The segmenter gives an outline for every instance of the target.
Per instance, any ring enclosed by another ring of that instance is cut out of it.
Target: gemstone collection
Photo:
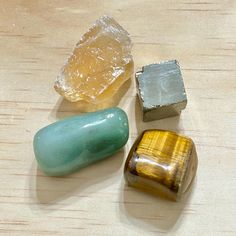
[[[131,50],[132,43],[129,34],[111,17],[103,16],[88,30],[77,44],[73,52],[61,70],[60,74],[57,78],[54,87],[58,93],[71,102],[78,102],[83,101],[93,104],[99,104],[105,101],[111,100],[123,84],[133,76],[134,65]],[[122,109],[115,107],[75,116],[56,122],[41,129],[35,134],[33,143],[35,156],[40,167],[48,176],[61,176],[69,174],[93,163],[112,156],[127,143],[129,136],[129,130],[128,117]],[[129,185],[163,196],[170,199],[177,200],[188,190],[196,174],[198,160],[194,143],[190,138],[171,131],[154,129],[144,130],[134,143],[128,155],[124,169],[124,175]],[[136,72],[137,93],[139,98],[144,121],[150,121],[164,118],[180,114],[187,104],[187,98],[179,65],[176,60],[172,60],[144,66],[141,71]]]

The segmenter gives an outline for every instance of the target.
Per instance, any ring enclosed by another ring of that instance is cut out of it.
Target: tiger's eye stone
[[[130,37],[127,31],[120,26],[114,19],[108,16],[101,16],[95,23],[83,36],[79,41],[73,51],[73,52],[63,67],[56,80],[54,87],[57,92],[69,101],[74,102],[82,101],[92,104],[100,104],[110,100],[127,80],[132,77],[134,65],[131,50],[132,46]]]
[[[130,151],[127,158],[124,171],[126,179],[129,185],[153,192],[170,199],[177,200],[189,187],[196,173],[197,167],[197,156],[195,146],[193,142],[190,138],[183,136],[171,131],[157,130],[145,130],[138,138],[135,142]]]
[[[38,131],[35,135],[33,145],[36,158],[41,169],[47,174],[53,176],[57,176],[69,174],[81,168],[112,155],[125,145],[128,139],[129,134],[128,119],[126,113],[122,110],[118,108],[111,108],[95,112],[87,113],[83,115],[74,116],[54,123]]]
[[[187,99],[183,81],[181,73],[179,63],[175,60],[171,60],[163,62],[160,63],[147,65],[142,68],[142,71],[136,72],[136,79],[138,90],[138,96],[139,96],[143,114],[143,121],[149,121],[156,120],[168,117],[179,115],[184,108],[186,107],[187,103]]]

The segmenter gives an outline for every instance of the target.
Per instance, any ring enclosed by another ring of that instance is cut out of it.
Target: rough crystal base
[[[77,44],[71,56],[63,67],[59,76],[58,76],[54,86],[57,92],[71,102],[85,101],[90,103],[97,104],[111,99],[117,91],[133,74],[133,60],[131,54],[131,41],[128,32],[123,29],[113,18],[107,16],[103,16],[95,22],[95,23]]]

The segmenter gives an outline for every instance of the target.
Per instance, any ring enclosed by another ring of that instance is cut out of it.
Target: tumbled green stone
[[[125,145],[128,139],[129,133],[128,119],[126,113],[122,110],[118,108],[107,109],[76,116],[59,121],[39,130],[36,134],[33,141],[35,155],[39,165],[46,174],[54,176],[58,176],[68,174],[97,161],[104,159],[112,155]]]

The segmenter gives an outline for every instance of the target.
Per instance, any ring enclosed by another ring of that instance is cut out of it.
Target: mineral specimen
[[[197,156],[195,146],[193,142],[190,138],[183,136],[171,131],[157,130],[146,130],[137,139],[131,149],[126,161],[125,168],[125,177],[129,184],[129,185],[144,189],[171,199],[176,200],[188,189],[196,173],[197,167]]]
[[[95,23],[83,36],[76,46],[71,56],[63,67],[59,76],[58,76],[54,86],[57,92],[71,102],[84,101],[95,104],[103,102],[112,98],[117,91],[133,74],[133,60],[131,54],[131,40],[127,31],[122,28],[113,18],[107,16],[103,16],[95,22]]]
[[[143,67],[142,71],[136,73],[136,80],[138,88],[138,93],[143,112],[143,121],[149,121],[177,115],[181,114],[181,110],[185,108],[187,103],[187,99],[186,95],[183,81],[179,65],[176,60],[172,60],[164,62],[157,64],[151,64]]]
[[[46,174],[53,176],[58,176],[68,174],[76,170],[95,162],[110,156],[113,154],[126,144],[129,134],[128,121],[126,113],[122,110],[118,108],[111,108],[100,111],[72,117],[52,124],[38,131],[34,138],[34,152],[39,165]]]

